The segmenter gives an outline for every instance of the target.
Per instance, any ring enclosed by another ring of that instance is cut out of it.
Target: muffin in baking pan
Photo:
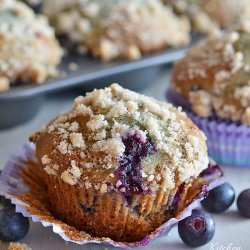
[[[95,56],[107,61],[118,58],[129,59],[136,59],[140,58],[142,54],[169,47],[177,47],[188,44],[190,39],[189,35],[190,27],[189,22],[186,17],[180,18],[174,15],[171,10],[164,6],[160,0],[131,0],[127,1],[119,0],[87,0],[81,1],[77,0],[71,1],[51,1],[43,0],[43,11],[49,18],[63,44],[71,50],[77,51],[81,53],[89,52]]]
[[[187,201],[186,195],[202,171],[208,168],[208,158],[204,135],[187,117],[183,112],[169,104],[159,102],[152,98],[141,95],[123,88],[116,83],[107,88],[88,93],[85,97],[79,97],[75,100],[74,107],[69,111],[58,116],[40,131],[32,135],[31,140],[36,144],[36,154],[39,164],[38,170],[42,171],[42,180],[46,186],[52,210],[55,216],[68,224],[86,232],[95,237],[108,237],[116,241],[133,242],[141,240],[183,209]]]
[[[56,68],[60,61],[62,54],[62,50],[58,42],[55,37],[54,30],[48,25],[47,18],[41,15],[35,15],[33,11],[23,3],[13,0],[1,0],[0,9],[0,72],[0,91],[4,91],[8,90],[10,86],[19,83],[42,83],[46,78],[57,75],[57,70]]]
[[[168,95],[170,99],[174,104],[183,106],[184,109],[191,111],[195,114],[195,120],[199,126],[203,129],[208,137],[208,146],[213,157],[218,161],[227,164],[248,165],[249,146],[250,104],[250,57],[249,52],[250,30],[249,23],[245,22],[237,31],[222,34],[219,36],[207,39],[199,43],[190,50],[185,57],[177,62],[174,68],[170,94]]]
[[[164,2],[173,7],[174,11],[179,14],[188,16],[191,22],[194,29],[199,32],[208,33],[214,33],[221,29],[226,29],[234,27],[243,21],[244,22],[250,18],[250,2],[247,0],[209,0],[211,1],[203,0],[163,0]]]

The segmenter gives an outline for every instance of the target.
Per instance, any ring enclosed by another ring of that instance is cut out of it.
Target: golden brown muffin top
[[[176,16],[165,6],[158,0],[93,0],[55,1],[44,0],[44,11],[49,17],[59,35],[63,35],[79,52],[84,52],[88,51],[94,55],[106,61],[118,58],[133,59],[141,58],[141,54],[170,46],[179,46],[189,44],[189,34],[190,26],[187,18],[180,18]]]
[[[243,21],[244,22],[250,18],[250,4],[249,0],[186,0],[162,0],[166,3],[172,6],[177,13],[183,15],[187,15],[190,19],[194,29],[200,32],[211,33],[218,32],[219,29],[227,29],[239,24]]]
[[[50,76],[54,76],[57,72],[56,67],[60,60],[62,55],[62,51],[55,37],[54,30],[49,25],[46,17],[42,15],[37,15],[27,6],[19,1],[11,0],[0,0],[0,92],[3,91],[8,90],[9,84],[17,80],[29,81],[29,80],[40,83]]]
[[[208,165],[207,150],[203,133],[192,123],[180,109],[176,109],[172,105],[160,102],[152,98],[127,90],[116,84],[112,84],[109,88],[91,91],[85,97],[81,96],[76,99],[73,108],[69,111],[60,115],[35,136],[37,157],[41,162],[45,171],[49,174],[60,176],[63,180],[71,185],[83,183],[87,187],[93,186],[106,192],[108,188],[117,188],[122,191],[127,190],[122,185],[127,181],[124,175],[133,183],[138,181],[150,186],[152,190],[160,187],[164,190],[174,188],[177,183],[181,183],[191,178],[196,178]],[[134,175],[138,180],[132,180]]]
[[[185,57],[176,63],[173,74],[172,83],[172,88],[189,99],[192,106],[193,111],[202,117],[208,117],[215,113],[218,117],[228,119],[234,121],[240,121],[248,125],[250,124],[250,55],[249,50],[250,34],[249,23],[245,23],[238,31],[223,34],[218,37],[209,38],[199,43],[191,49]]]

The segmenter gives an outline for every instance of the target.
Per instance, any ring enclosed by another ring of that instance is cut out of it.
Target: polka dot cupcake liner
[[[172,218],[167,221],[153,232],[140,241],[136,242],[118,242],[109,238],[97,237],[92,236],[84,231],[80,231],[73,227],[54,217],[53,213],[51,212],[48,204],[46,188],[36,172],[30,170],[30,166],[36,166],[37,162],[35,156],[34,157],[35,147],[33,143],[26,143],[11,156],[6,165],[0,177],[0,194],[11,200],[12,203],[16,205],[16,212],[22,213],[26,217],[30,217],[33,221],[42,223],[44,227],[52,227],[53,232],[61,236],[65,241],[72,242],[81,245],[89,243],[93,243],[129,249],[130,248],[140,246],[144,246],[148,244],[154,239],[166,234],[181,220],[191,215],[192,210],[197,207],[208,191],[224,183],[224,179],[223,174],[219,166],[215,162],[210,162],[208,168],[202,172],[196,182],[195,192],[183,202],[183,208]]]

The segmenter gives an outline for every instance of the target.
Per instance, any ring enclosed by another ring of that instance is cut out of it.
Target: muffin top
[[[170,104],[163,103],[150,98],[125,89],[114,83],[110,87],[87,93],[85,97],[81,96],[76,99],[73,108],[69,111],[60,115],[39,132],[31,138],[36,144],[36,154],[47,174],[58,176],[71,185],[83,185],[87,188],[94,187],[104,193],[112,189],[130,193],[141,194],[156,190],[160,187],[164,191],[172,189],[184,182],[197,177],[208,165],[208,158],[204,135],[186,116],[180,109],[176,109]]]
[[[242,21],[250,19],[250,4],[249,0],[194,0],[163,0],[167,3],[173,6],[175,11],[179,14],[183,14],[189,16],[193,25],[194,29],[200,32],[213,33],[217,31],[221,28],[226,29],[238,24]]]
[[[209,38],[199,43],[191,49],[185,57],[175,64],[172,80],[172,89],[189,99],[193,111],[201,117],[208,117],[215,115],[220,118],[226,119],[232,121],[238,121],[250,125],[250,49],[250,27],[249,23],[245,23],[238,31],[223,34],[218,37]]]
[[[189,21],[185,18],[178,18],[166,7],[158,0],[130,0],[126,1],[120,0],[86,0],[82,1],[78,0],[70,1],[48,1],[44,0],[43,7],[43,11],[48,15],[58,34],[65,42],[68,47],[76,49],[80,52],[84,52],[88,51],[94,55],[106,61],[117,58],[134,59],[140,58],[142,53],[148,52],[171,46],[178,46],[187,44],[189,41]]]
[[[54,31],[48,24],[46,17],[41,15],[35,15],[33,11],[23,3],[13,0],[1,0],[0,3],[0,66],[0,91],[8,90],[9,84],[18,80],[25,81],[25,82],[31,80],[40,83],[44,81],[48,77],[56,74],[56,66],[59,62],[62,55],[62,51],[56,39],[55,38]]]

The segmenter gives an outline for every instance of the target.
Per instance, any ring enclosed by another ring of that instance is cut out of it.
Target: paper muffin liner
[[[238,124],[233,122],[221,120],[215,117],[211,118],[202,118],[192,112],[190,103],[183,97],[177,93],[172,90],[168,90],[167,95],[167,99],[175,106],[181,106],[188,116],[205,134],[207,138],[207,144],[209,156],[217,162],[222,165],[228,166],[243,167],[250,167],[250,127],[242,124]]]
[[[184,204],[182,209],[179,210],[175,217],[171,218],[153,232],[140,241],[127,243],[128,242],[117,242],[109,238],[99,237],[94,237],[83,231],[79,231],[75,228],[66,224],[53,216],[46,204],[47,194],[45,186],[37,176],[32,174],[28,171],[25,163],[31,160],[35,163],[35,146],[31,143],[26,143],[11,156],[6,165],[0,177],[0,194],[11,200],[12,203],[16,205],[16,212],[22,213],[26,217],[31,217],[32,221],[42,223],[44,227],[52,226],[53,232],[61,236],[65,241],[72,242],[81,245],[88,243],[94,243],[124,248],[130,248],[138,246],[144,246],[151,242],[154,239],[168,233],[177,222],[191,215],[192,210],[197,207],[208,191],[224,183],[224,179],[223,174],[218,165],[213,162],[211,162],[208,168],[204,171],[203,171],[198,179],[202,184],[198,190],[187,200],[183,202],[180,196],[180,200]],[[32,190],[28,187],[32,184]],[[24,175],[26,181],[24,183]]]
[[[83,229],[90,234],[97,236],[108,236],[114,240],[117,239],[124,241],[135,241],[152,231],[152,224],[156,229],[157,225],[161,225],[172,216],[172,209],[175,197],[178,190],[178,186],[170,191],[164,191],[160,190],[153,195],[149,194],[130,196],[109,190],[102,194],[100,190],[96,190],[93,186],[86,188],[85,185],[75,186],[70,185],[57,176],[49,175],[44,172],[43,177],[47,187],[49,200],[51,201],[51,209],[56,216],[65,222],[79,229]],[[188,193],[188,188],[191,184],[187,183],[181,187],[181,195],[184,199]]]

